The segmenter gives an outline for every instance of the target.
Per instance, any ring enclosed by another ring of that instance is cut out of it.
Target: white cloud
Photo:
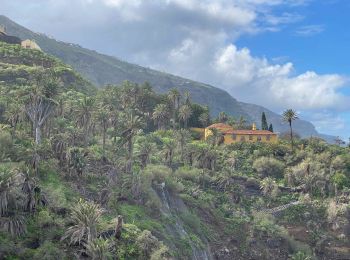
[[[215,79],[215,84],[224,88],[231,94],[244,100],[257,103],[274,109],[279,110],[285,107],[292,107],[296,109],[308,110],[323,109],[333,109],[342,110],[350,108],[350,98],[342,94],[340,91],[348,82],[346,78],[338,74],[321,75],[311,71],[298,75],[294,75],[293,63],[278,64],[276,65],[270,63],[267,59],[253,57],[247,48],[238,49],[235,45],[231,44],[217,52],[213,66],[215,73],[211,78]]]
[[[296,30],[296,34],[300,36],[310,36],[318,34],[323,32],[325,29],[324,25],[309,25],[300,27]]]
[[[265,22],[273,26],[284,24],[296,23],[304,19],[305,18],[301,15],[297,13],[291,13],[285,12],[277,16],[272,14],[267,14],[264,18]]]

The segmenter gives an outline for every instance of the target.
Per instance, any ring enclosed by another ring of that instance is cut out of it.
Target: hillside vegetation
[[[196,133],[191,131],[190,127],[204,127],[213,122],[229,121],[247,128],[243,119],[234,121],[222,112],[218,118],[211,118],[209,109],[193,102],[190,93],[182,94],[174,88],[165,94],[156,94],[149,83],[139,84],[128,82],[96,90],[72,69],[60,61],[44,53],[2,43],[0,51],[0,259],[221,259],[348,259],[350,255],[350,161],[349,148],[330,145],[318,138],[304,139],[295,138],[292,146],[289,139],[281,139],[277,144],[247,143],[223,145],[220,132],[216,132],[206,141],[201,141]]]
[[[182,93],[188,91],[191,95],[193,101],[202,105],[207,105],[210,109],[211,116],[216,116],[219,112],[224,111],[228,114],[235,117],[243,116],[250,122],[261,122],[255,118],[260,118],[262,112],[267,113],[270,121],[275,127],[275,131],[282,133],[288,131],[288,125],[282,124],[282,120],[281,116],[261,106],[240,102],[223,90],[209,85],[140,66],[123,61],[114,57],[101,54],[95,51],[89,50],[78,45],[58,41],[45,35],[33,32],[17,24],[6,17],[0,15],[0,24],[5,25],[9,34],[17,36],[23,39],[34,39],[44,51],[58,58],[71,66],[84,77],[97,86],[102,87],[109,84],[119,85],[126,80],[140,84],[148,81],[152,86],[154,91],[158,93],[165,93],[175,87]],[[333,142],[335,137],[320,135],[311,123],[303,120],[297,120],[295,123],[295,129],[301,137],[319,136]]]

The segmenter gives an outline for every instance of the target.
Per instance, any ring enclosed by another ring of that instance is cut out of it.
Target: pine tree
[[[268,130],[269,127],[268,126],[266,116],[264,112],[262,113],[261,124],[261,129],[264,130]]]
[[[274,132],[273,127],[274,126],[270,123],[268,130],[271,132]]]

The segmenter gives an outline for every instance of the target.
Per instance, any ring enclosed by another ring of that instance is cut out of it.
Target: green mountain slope
[[[41,51],[25,49],[18,45],[14,45],[0,42],[0,83],[5,83],[9,86],[23,86],[30,85],[36,76],[46,72],[53,73],[59,78],[63,86],[66,90],[73,89],[86,93],[91,93],[95,88],[93,85],[77,73],[71,68],[56,58]]]
[[[174,87],[178,88],[181,91],[189,91],[194,101],[201,104],[209,106],[213,116],[222,111],[237,117],[242,115],[250,121],[260,124],[260,118],[262,111],[266,111],[269,122],[273,123],[275,131],[282,133],[288,131],[288,126],[282,123],[281,116],[261,106],[239,102],[225,91],[212,86],[147,68],[126,62],[113,57],[101,54],[94,51],[83,48],[79,45],[62,42],[51,38],[43,34],[35,33],[17,24],[4,16],[0,16],[0,24],[5,25],[8,33],[19,37],[23,39],[34,39],[44,51],[60,59],[71,66],[89,80],[98,86],[102,86],[108,84],[118,84],[125,80],[129,80],[138,83],[149,82],[157,92],[163,93]],[[295,124],[295,129],[302,137],[313,136],[320,136],[311,123],[303,120],[297,120]],[[331,136],[328,140],[335,139]]]

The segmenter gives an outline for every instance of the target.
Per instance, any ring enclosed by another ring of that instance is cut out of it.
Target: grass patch
[[[77,193],[74,192],[67,183],[64,182],[56,171],[47,167],[41,167],[39,174],[41,187],[47,196],[50,204],[54,202],[54,206],[59,207],[69,207],[73,201],[77,198]]]
[[[147,215],[147,209],[142,206],[136,205],[124,204],[120,204],[122,205],[118,205],[118,214],[122,215],[126,223],[130,223],[136,225],[141,229],[146,229],[155,232],[162,232],[163,228],[162,224],[153,219]]]

